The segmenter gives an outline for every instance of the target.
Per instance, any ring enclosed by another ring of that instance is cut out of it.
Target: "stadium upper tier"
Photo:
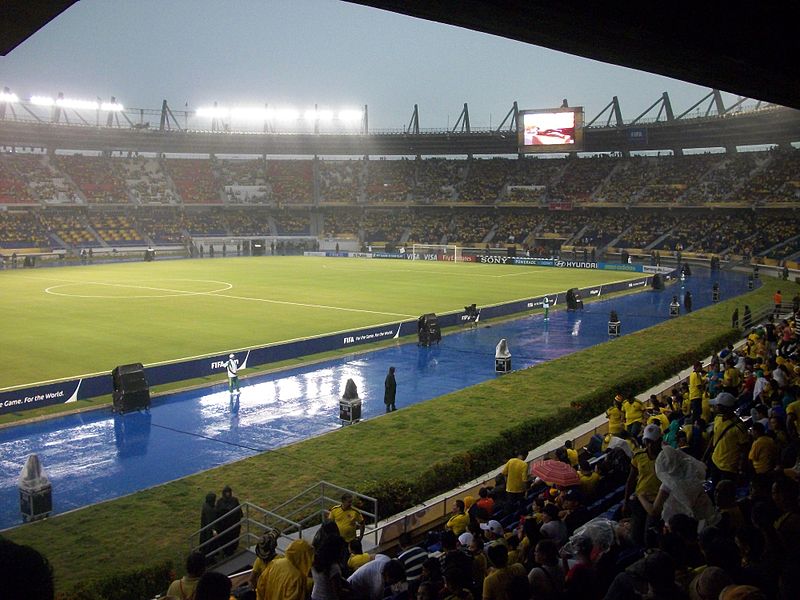
[[[11,152],[0,152],[0,205],[61,206],[204,206],[321,207],[333,205],[364,206],[420,206],[445,205],[557,207],[561,209],[605,206],[628,207],[795,207],[800,201],[800,151],[789,147],[770,151],[654,156],[535,157],[474,159],[446,159],[442,158],[385,160],[359,158],[350,160],[249,158],[233,159],[146,156],[128,152],[125,157],[104,153],[87,154]]]

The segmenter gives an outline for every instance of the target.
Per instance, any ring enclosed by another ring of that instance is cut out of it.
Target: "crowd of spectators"
[[[143,245],[144,241],[140,233],[137,231],[132,217],[124,214],[109,214],[105,213],[89,212],[88,217],[89,223],[94,230],[102,240],[110,245]]]
[[[411,213],[411,220],[409,226],[409,232],[408,239],[409,243],[442,244],[448,236],[453,218],[453,212],[448,209],[436,208],[429,208]]]
[[[471,247],[476,247],[484,242],[487,237],[494,229],[497,216],[494,212],[484,209],[464,209],[454,212],[447,238],[447,243],[451,243]]]
[[[48,248],[51,244],[46,229],[39,218],[38,213],[27,211],[0,211],[0,247],[9,249],[18,248]]]
[[[174,184],[180,197],[185,204],[222,204],[221,189],[214,173],[212,161],[201,159],[166,159],[162,161],[164,169]]]
[[[266,166],[267,180],[271,193],[270,198],[276,205],[281,206],[287,204],[311,204],[313,199],[313,163],[309,160],[269,160]]]
[[[68,246],[81,247],[99,246],[100,244],[87,226],[85,209],[73,210],[57,206],[38,213],[40,221],[45,229],[56,236],[59,241]]]
[[[128,204],[129,200],[127,188],[125,184],[125,171],[120,161],[102,155],[94,156],[86,156],[78,154],[72,155],[56,155],[53,160],[57,169],[68,176],[78,187],[88,202],[94,204]]]
[[[310,212],[282,210],[273,213],[274,221],[277,227],[277,233],[281,235],[309,235],[311,226],[310,217]]]
[[[365,161],[361,160],[326,161],[322,159],[319,163],[320,202],[324,204],[345,204],[352,205],[357,204],[362,196],[364,177]]]
[[[402,159],[400,160],[371,160],[367,162],[367,195],[369,202],[388,203],[403,203],[408,201],[414,180],[415,162],[410,160]]]
[[[566,202],[576,205],[611,204],[628,206],[677,207],[717,204],[745,207],[776,206],[800,201],[800,183],[796,174],[800,165],[800,151],[792,148],[758,152],[623,157],[604,154],[588,157],[551,158],[547,157],[391,160],[233,159],[191,159],[68,155],[0,154],[0,203],[82,203],[82,197],[91,203],[188,204],[266,204],[280,207],[293,204],[335,204],[394,203],[423,205],[494,204],[510,203],[542,205],[548,202]]]
[[[400,242],[402,237],[410,223],[412,218],[410,211],[406,210],[400,211],[380,210],[369,210],[364,213],[362,220],[362,224],[366,243],[382,241],[396,243]]]
[[[151,207],[145,210],[139,210],[136,214],[137,229],[155,244],[175,244],[182,243],[185,236],[182,229],[182,221],[180,209],[169,207]]]
[[[348,210],[341,209],[339,210],[326,210],[323,214],[324,225],[323,226],[323,233],[324,237],[357,237],[361,228],[362,215],[360,211]]]
[[[714,354],[708,364],[695,363],[687,380],[645,400],[616,394],[606,411],[607,434],[595,434],[583,448],[567,440],[543,462],[526,463],[527,450],[510,448],[508,462],[475,495],[457,496],[443,525],[423,534],[403,533],[395,546],[376,553],[364,549],[365,518],[349,493],[327,511],[314,541],[292,540],[282,557],[277,548],[278,531],[269,530],[258,543],[248,597],[263,600],[282,598],[352,600],[794,600],[800,596],[800,431],[800,359],[795,315],[781,303],[765,322],[745,328],[746,341],[739,349],[729,346]],[[191,586],[202,580],[203,565],[189,565],[182,581]],[[800,306],[800,294],[792,306]]]

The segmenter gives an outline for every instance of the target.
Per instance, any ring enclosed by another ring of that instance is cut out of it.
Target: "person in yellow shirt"
[[[622,510],[624,515],[629,513],[631,517],[631,534],[634,541],[643,547],[645,540],[645,532],[648,526],[648,522],[654,518],[649,516],[638,498],[642,497],[652,504],[657,495],[661,484],[655,472],[655,462],[661,450],[662,440],[660,426],[653,424],[646,426],[642,437],[646,448],[635,451],[630,466],[629,476],[625,486],[625,493]]]
[[[510,459],[503,468],[502,473],[506,478],[506,494],[508,501],[508,506],[509,510],[517,510],[523,501],[528,488],[529,473],[528,471],[529,467],[525,459],[527,456],[527,452],[521,450],[517,452],[516,456]]]
[[[644,404],[638,398],[633,397],[625,400],[622,405],[622,409],[625,419],[625,427],[632,437],[638,437],[641,432],[642,426],[642,421],[644,414]]]
[[[702,398],[707,382],[705,373],[700,362],[694,362],[693,369],[689,377],[689,392],[688,396],[692,418],[694,420],[702,416]]]
[[[608,434],[615,435],[624,430],[624,414],[622,410],[623,398],[620,394],[617,394],[611,407],[605,412],[609,422],[608,429]]]
[[[563,443],[565,448],[567,457],[571,466],[575,467],[578,466],[578,452],[574,449],[572,440],[567,440]]]
[[[470,520],[468,515],[466,514],[464,501],[460,499],[455,499],[453,507],[453,514],[447,522],[445,526],[445,529],[452,531],[457,537],[466,531]]]
[[[370,554],[363,551],[362,544],[360,540],[355,539],[350,541],[348,545],[349,553],[349,558],[347,564],[349,570],[353,572],[374,558]]]
[[[578,473],[580,480],[580,487],[584,498],[588,503],[595,499],[598,486],[601,478],[598,472],[594,469],[586,458],[582,457],[579,462],[579,469]]]
[[[771,436],[767,435],[763,423],[757,421],[752,423],[750,431],[754,440],[749,452],[748,457],[756,477],[769,477],[777,463],[777,445],[775,441]]]
[[[349,542],[354,539],[362,540],[365,529],[365,523],[362,513],[352,506],[353,500],[353,496],[349,493],[344,493],[341,498],[341,504],[335,505],[324,515],[326,519],[336,522],[340,534],[345,541]]]
[[[711,453],[711,480],[714,485],[719,481],[726,479],[737,481],[738,475],[742,472],[750,441],[747,433],[741,421],[734,411],[737,402],[735,397],[726,392],[722,392],[709,402],[715,407],[718,413],[714,420],[711,443],[706,453]]]

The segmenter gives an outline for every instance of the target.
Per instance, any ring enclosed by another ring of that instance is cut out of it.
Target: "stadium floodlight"
[[[55,100],[51,97],[43,96],[32,96],[30,99],[30,103],[38,106],[51,106],[55,104]]]
[[[55,102],[56,106],[63,108],[93,110],[97,110],[101,107],[96,101],[92,101],[64,98],[58,98]]]
[[[256,120],[265,121],[271,118],[271,111],[263,107],[233,107],[230,112],[232,118],[247,120]]]
[[[16,94],[4,92],[0,92],[0,102],[9,103],[17,103],[19,100]]]
[[[228,117],[230,112],[227,108],[216,106],[212,107],[204,107],[198,108],[197,112],[197,116],[201,117],[220,118],[224,118]]]
[[[338,120],[345,122],[356,122],[360,121],[363,117],[363,111],[355,109],[343,109],[338,114]]]
[[[125,109],[123,105],[115,102],[103,102],[100,106],[100,110],[108,112],[121,112]]]
[[[284,108],[275,111],[275,116],[277,120],[285,122],[292,121],[296,121],[299,117],[299,113],[296,109],[288,108]]]

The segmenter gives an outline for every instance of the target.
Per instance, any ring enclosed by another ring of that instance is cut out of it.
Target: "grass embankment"
[[[730,315],[735,305],[759,307],[770,302],[775,289],[780,288],[788,299],[797,291],[798,285],[769,279],[761,289],[652,328],[526,370],[513,372],[501,378],[366,422],[122,498],[8,531],[7,536],[15,541],[34,546],[46,554],[55,566],[58,589],[67,593],[83,581],[99,579],[168,559],[181,563],[188,535],[197,529],[201,504],[205,493],[230,484],[239,498],[267,507],[274,506],[322,479],[357,490],[370,490],[390,482],[413,485],[430,474],[431,465],[447,465],[454,456],[498,444],[502,433],[521,424],[550,438],[554,421],[566,427],[570,413],[582,418],[574,407],[611,391],[618,383],[630,391],[652,383],[647,376],[692,359],[707,351],[710,342],[730,332]],[[530,439],[529,448],[545,440]]]

